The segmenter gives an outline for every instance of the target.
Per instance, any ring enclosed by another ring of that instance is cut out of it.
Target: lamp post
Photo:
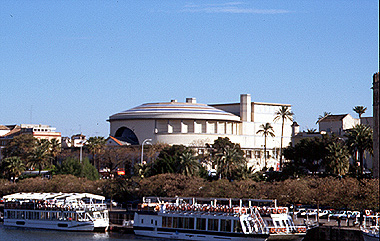
[[[141,160],[140,164],[143,164],[143,149],[145,144],[151,144],[152,139],[146,139],[142,142],[141,155]]]

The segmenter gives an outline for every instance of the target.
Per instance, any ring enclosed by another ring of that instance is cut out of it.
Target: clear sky
[[[182,102],[187,97],[197,97],[197,102],[209,104],[238,102],[242,93],[252,94],[252,101],[291,104],[295,117],[302,130],[317,128],[316,121],[319,115],[326,111],[336,114],[349,113],[357,118],[352,108],[357,105],[367,106],[368,110],[363,116],[372,116],[372,75],[379,70],[379,9],[378,0],[304,0],[294,1],[272,0],[220,1],[208,0],[190,1],[171,0],[166,1],[80,0],[23,0],[1,0],[0,5],[0,124],[45,124],[53,126],[66,137],[81,132],[88,136],[109,136],[108,116],[148,102],[160,102],[175,99]]]

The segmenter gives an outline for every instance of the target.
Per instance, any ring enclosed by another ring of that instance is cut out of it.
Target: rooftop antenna
[[[31,105],[30,110],[30,124],[34,123],[33,122],[32,119],[33,109],[33,105]]]

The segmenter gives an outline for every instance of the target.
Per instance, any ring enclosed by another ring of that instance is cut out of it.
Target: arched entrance
[[[139,142],[137,137],[134,132],[130,129],[126,127],[122,127],[118,129],[115,134],[115,138],[119,139],[119,140],[127,142],[131,144],[132,145],[139,145]]]

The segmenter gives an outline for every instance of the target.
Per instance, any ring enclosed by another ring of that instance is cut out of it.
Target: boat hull
[[[264,241],[270,236],[265,234],[261,235],[260,234],[256,235],[245,234],[241,233],[230,233],[212,232],[196,230],[186,230],[166,228],[156,228],[140,227],[134,226],[134,232],[136,235],[150,237],[161,238],[165,239],[188,240],[206,241],[213,240],[221,240],[244,241]]]
[[[376,236],[376,234],[372,234],[364,232],[362,232],[364,241],[378,241],[380,240],[379,236],[378,232]]]
[[[71,221],[67,222],[63,221],[41,221],[37,220],[15,219],[5,219],[4,222],[4,226],[7,227],[18,227],[25,228],[48,229],[52,230],[73,231],[93,231],[97,230],[105,232],[104,231],[106,230],[107,226],[103,226],[99,225],[95,226],[94,222],[88,221],[79,222],[75,221]]]

